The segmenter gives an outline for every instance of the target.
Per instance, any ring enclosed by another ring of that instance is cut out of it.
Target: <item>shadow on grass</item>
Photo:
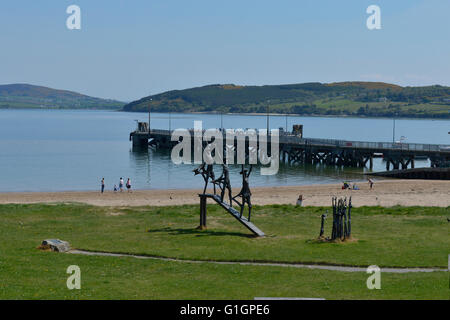
[[[235,232],[214,231],[210,230],[186,229],[178,228],[175,229],[168,227],[164,228],[156,229],[150,229],[146,232],[155,233],[159,232],[166,233],[172,235],[194,235],[198,237],[207,236],[234,236],[248,238],[254,238],[255,236],[251,234],[247,234],[236,232]]]

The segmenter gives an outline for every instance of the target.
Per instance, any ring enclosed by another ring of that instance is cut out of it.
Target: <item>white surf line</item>
[[[101,252],[96,252],[80,250],[71,250],[66,253],[96,256],[123,257],[130,257],[140,259],[148,259],[166,261],[188,263],[205,263],[225,265],[238,265],[261,266],[286,267],[313,269],[347,272],[366,272],[368,268],[361,267],[341,266],[321,265],[293,263],[292,264],[286,263],[245,262],[229,261],[218,261],[196,260],[187,260],[174,258],[145,256],[141,255],[125,254]],[[406,273],[429,272],[439,272],[437,271],[445,272],[450,271],[446,269],[432,268],[380,268],[381,272],[390,273]]]

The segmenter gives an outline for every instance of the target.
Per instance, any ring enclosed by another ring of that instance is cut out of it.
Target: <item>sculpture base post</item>
[[[208,227],[206,227],[207,213],[207,196],[203,194],[199,194],[200,200],[200,225],[196,228],[200,230],[204,230]]]

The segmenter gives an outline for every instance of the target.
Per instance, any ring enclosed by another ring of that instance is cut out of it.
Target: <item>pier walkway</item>
[[[437,168],[450,166],[450,145],[406,143],[375,142],[353,141],[329,139],[305,138],[292,132],[287,132],[280,129],[279,142],[279,147],[280,161],[291,165],[305,163],[314,164],[321,163],[329,165],[356,167],[373,167],[373,158],[381,157],[385,160],[386,166],[386,170],[414,168],[415,160],[420,159],[428,159],[431,167]],[[136,130],[130,134],[130,141],[133,141],[134,146],[146,146],[150,145],[159,148],[171,148],[179,142],[177,141],[171,141],[171,130],[152,129],[148,131],[142,131]]]

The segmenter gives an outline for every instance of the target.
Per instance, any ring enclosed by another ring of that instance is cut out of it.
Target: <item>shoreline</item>
[[[361,116],[349,114],[338,114],[334,115],[322,114],[304,114],[282,113],[270,113],[269,111],[269,116],[282,116],[308,118],[308,117],[315,118],[344,118],[367,119],[387,119],[391,121],[392,117],[384,116]],[[450,117],[441,117],[443,118],[435,117],[419,117],[401,116],[396,119],[405,120],[443,120],[450,121]],[[250,113],[246,112],[238,113],[226,112],[222,115],[237,116],[243,115],[246,116],[267,116],[267,113]],[[188,111],[183,112],[175,112],[181,114],[193,114],[220,115],[222,112],[218,112]],[[137,113],[148,113],[145,111],[113,110],[118,112]],[[169,112],[154,111],[150,113],[161,114],[168,114]]]
[[[321,184],[294,186],[260,187],[252,187],[252,205],[284,204],[295,204],[298,197],[302,193],[304,206],[330,206],[332,196],[347,197],[352,196],[352,203],[354,207],[367,206],[381,206],[386,207],[399,206],[427,206],[450,207],[450,181],[446,180],[380,180],[376,181],[371,191],[367,183],[358,183],[359,190],[341,190],[342,184]],[[199,203],[198,193],[202,191],[201,189],[155,189],[153,190],[135,190],[131,193],[107,191],[103,194],[98,191],[68,191],[46,192],[14,192],[0,193],[0,204],[62,203],[82,203],[97,206],[172,206]],[[234,188],[233,194],[237,193],[240,188]]]
[[[269,113],[270,116],[286,117],[285,116],[291,117],[312,118],[342,118],[365,119],[387,119],[391,121],[392,117],[384,116],[370,116],[347,114],[304,114],[282,113]],[[147,111],[133,111],[117,109],[104,109],[100,108],[96,109],[56,108],[40,108],[36,107],[24,108],[8,108],[0,107],[0,110],[21,110],[25,111],[30,110],[51,110],[74,111],[109,111],[113,112],[136,113],[142,113],[147,114]],[[450,117],[423,117],[401,116],[396,119],[403,120],[427,120],[450,121]],[[238,113],[227,112],[222,115],[237,116],[266,116],[268,113],[250,113],[246,112]],[[179,114],[220,115],[220,112],[193,111],[191,112],[174,112]],[[170,112],[152,111],[151,114],[167,114]]]

